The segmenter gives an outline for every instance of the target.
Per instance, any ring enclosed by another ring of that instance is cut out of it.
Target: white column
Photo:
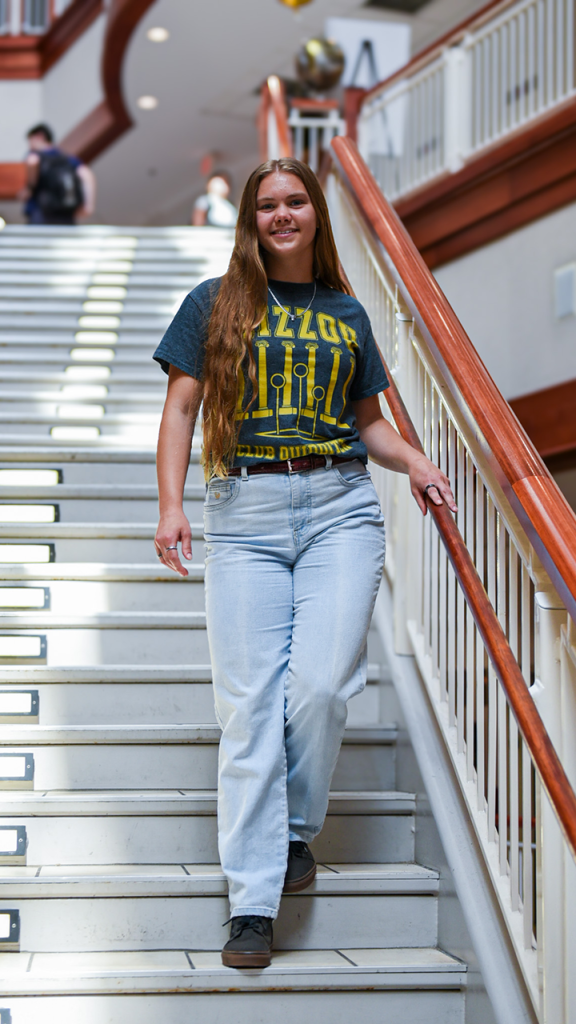
[[[470,92],[468,82],[469,54],[462,46],[447,48],[444,57],[444,167],[452,173],[462,168],[464,155],[469,148],[468,135],[471,115],[470,104]]]
[[[10,34],[16,36],[21,34],[22,27],[21,14],[22,0],[11,0],[10,5]]]

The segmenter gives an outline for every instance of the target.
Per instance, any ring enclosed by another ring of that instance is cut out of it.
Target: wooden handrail
[[[267,118],[268,112],[271,106],[274,115],[278,137],[280,157],[293,157],[292,138],[288,122],[288,114],[284,94],[283,84],[276,75],[270,75],[262,87],[262,102],[260,114],[261,137],[266,140],[266,153],[262,159],[268,159],[267,146]]]
[[[492,664],[504,690],[517,723],[572,854],[576,860],[576,796],[533,700],[506,636],[452,515],[446,505],[436,506],[427,496],[427,506],[433,517],[451,563]],[[401,436],[418,451],[424,451],[418,435],[382,354],[381,356],[390,384],[384,393]]]
[[[453,568],[493,666],[507,696],[510,706],[573,857],[576,858],[576,796],[533,700],[506,636],[452,515],[446,505],[437,506],[427,497],[427,505],[433,517]],[[366,222],[389,252],[391,258],[400,245],[404,244],[404,271],[410,258],[417,260],[418,268],[413,268],[407,286],[421,283],[416,270],[431,276],[401,223],[383,196],[351,140],[339,137],[332,142],[336,162],[347,190]],[[413,447],[422,452],[423,447],[404,403],[383,357],[380,353],[390,385],[384,393],[400,434]],[[446,345],[456,348],[459,338],[448,334],[455,320],[469,347],[473,348],[446,299],[438,314],[441,331],[446,331]],[[480,367],[487,379],[475,378],[474,387],[480,387],[486,382],[496,391],[503,406],[509,409],[477,356]],[[512,417],[523,439],[531,446],[518,422]],[[374,205],[385,218],[381,222],[374,214]],[[376,196],[367,188],[372,182],[376,191]]]
[[[344,183],[360,215],[368,229],[384,249],[383,256],[399,286],[409,294],[408,306],[422,330],[439,365],[453,383],[455,394],[464,413],[470,415],[480,430],[495,473],[542,563],[572,617],[576,622],[576,517],[509,406],[500,393],[458,319],[394,210],[387,202],[353,142],[344,136],[332,140],[332,149]]]

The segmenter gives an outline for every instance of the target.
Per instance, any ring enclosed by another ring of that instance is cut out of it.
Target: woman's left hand
[[[424,517],[427,513],[426,495],[435,505],[439,506],[445,503],[452,512],[457,512],[457,505],[448,478],[425,455],[417,453],[411,461],[409,472],[410,485],[412,493]]]

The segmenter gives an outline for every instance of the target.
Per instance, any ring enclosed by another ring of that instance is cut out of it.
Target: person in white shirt
[[[198,198],[194,204],[192,215],[192,222],[193,226],[235,227],[237,218],[237,210],[228,198],[231,190],[229,178],[224,171],[213,172],[207,183],[206,194]]]

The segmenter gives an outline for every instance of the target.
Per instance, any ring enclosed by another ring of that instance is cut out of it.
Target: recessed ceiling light
[[[147,32],[147,36],[150,41],[158,43],[166,41],[169,37],[170,33],[166,28],[160,27],[152,27]]]
[[[155,96],[143,95],[137,100],[137,104],[141,109],[146,110],[150,110],[155,109],[158,105],[158,100]]]

